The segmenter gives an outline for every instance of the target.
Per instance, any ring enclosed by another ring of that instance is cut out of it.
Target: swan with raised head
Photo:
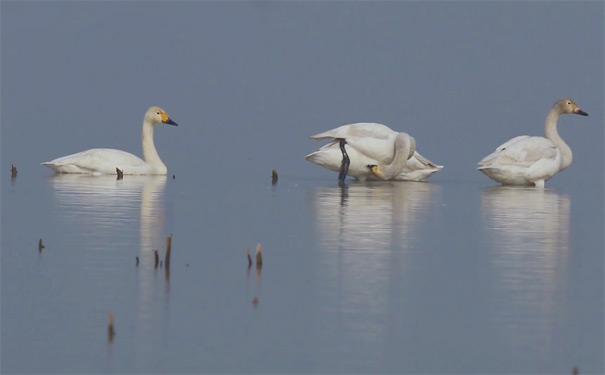
[[[356,123],[343,126],[309,137],[316,140],[327,139],[334,139],[330,142],[304,158],[324,168],[339,172],[339,180],[343,181],[346,175],[354,177],[361,181],[368,179],[379,179],[421,181],[426,180],[429,176],[443,168],[420,155],[415,149],[415,139],[405,133],[397,132],[384,125],[375,123]],[[395,143],[398,138],[400,139],[400,146],[405,148],[404,143],[410,142],[410,156],[400,164],[394,161],[397,150]],[[405,137],[410,139],[404,142]],[[400,137],[400,133],[406,135]]]
[[[571,98],[562,98],[555,102],[547,115],[545,125],[545,137],[533,136],[518,136],[501,145],[492,153],[481,160],[478,169],[493,180],[504,185],[533,185],[537,187],[544,187],[544,183],[556,174],[569,166],[572,161],[572,152],[570,148],[559,135],[557,129],[558,118],[562,114],[573,114],[588,116]]]
[[[42,164],[52,169],[57,173],[105,174],[116,174],[116,168],[120,169],[124,175],[167,175],[167,168],[160,158],[154,145],[153,134],[155,125],[162,124],[177,125],[164,110],[156,106],[152,106],[145,113],[142,130],[142,150],[144,160],[130,153],[121,150],[100,148],[88,150],[56,159]]]

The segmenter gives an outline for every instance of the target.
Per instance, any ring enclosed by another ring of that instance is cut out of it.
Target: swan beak
[[[162,123],[171,125],[178,126],[178,124],[170,119],[168,115],[165,113],[161,113]]]
[[[574,110],[574,114],[582,115],[583,116],[588,116],[588,114],[581,109],[582,108],[579,108],[579,107]]]
[[[369,165],[367,166],[376,177],[380,178],[377,173],[378,173],[378,168],[377,170],[378,166],[376,165]]]

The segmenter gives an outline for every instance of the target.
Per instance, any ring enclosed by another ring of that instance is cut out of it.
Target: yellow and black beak
[[[588,116],[589,115],[580,108],[578,107],[574,110],[574,114],[576,114],[584,116]]]
[[[376,165],[367,165],[367,166],[371,171],[374,175],[378,177],[377,172],[377,170],[378,166]]]
[[[171,125],[178,126],[178,124],[169,118],[169,116],[165,113],[161,113],[162,121],[162,123]]]

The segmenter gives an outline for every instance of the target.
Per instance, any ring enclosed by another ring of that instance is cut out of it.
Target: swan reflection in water
[[[543,346],[546,352],[551,345],[556,316],[566,309],[554,305],[563,301],[560,297],[566,295],[569,246],[569,228],[570,200],[566,195],[557,193],[549,189],[539,189],[501,186],[488,188],[482,194],[483,223],[492,244],[492,261],[495,271],[494,293],[498,319],[497,325],[505,331],[502,333],[517,344]],[[533,339],[540,342],[529,342]]]
[[[440,189],[437,185],[421,182],[358,182],[339,187],[321,187],[315,191],[313,204],[317,220],[319,234],[324,250],[345,250],[350,252],[387,253],[397,249],[407,250],[416,238],[415,228],[423,219],[431,205],[435,203],[433,195]]]
[[[414,252],[423,250],[418,247],[424,236],[428,235],[428,220],[430,209],[440,203],[440,187],[431,183],[419,182],[357,182],[338,187],[321,187],[316,189],[313,196],[313,207],[320,246],[317,269],[321,291],[333,305],[325,316],[329,321],[326,326],[335,330],[337,335],[350,336],[368,343],[379,343],[383,336],[384,319],[388,319],[389,285],[400,282],[405,275]],[[363,311],[373,316],[361,324],[355,311]]]
[[[137,289],[139,334],[145,336],[157,333],[157,327],[167,323],[163,309],[157,309],[158,293],[164,295],[168,290],[168,283],[164,277],[164,270],[154,270],[154,248],[163,256],[166,247],[165,220],[165,194],[166,176],[125,176],[123,180],[116,180],[115,176],[99,176],[71,174],[57,174],[48,178],[54,188],[59,220],[68,220],[67,227],[73,229],[67,235],[75,237],[74,241],[78,249],[85,249],[84,266],[88,275],[98,280],[97,284],[107,285],[111,294],[115,293],[116,286],[112,273],[120,272],[119,280],[123,280],[124,262],[132,265],[132,270],[138,278]],[[141,263],[135,269],[135,258],[138,254]],[[131,253],[133,247],[139,249],[137,254]],[[164,302],[169,303],[167,294]],[[162,278],[156,273],[161,272]]]
[[[164,227],[165,219],[164,196],[166,176],[130,176],[122,180],[116,180],[116,176],[96,176],[81,174],[57,174],[48,178],[55,190],[55,196],[60,207],[59,217],[74,221],[79,227],[80,234],[87,237],[87,247],[105,249],[117,244],[131,245],[140,235],[140,260],[153,265],[153,249],[165,249]],[[136,227],[137,219],[140,219],[140,226]]]

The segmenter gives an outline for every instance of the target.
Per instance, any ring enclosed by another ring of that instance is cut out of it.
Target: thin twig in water
[[[113,339],[115,335],[114,322],[114,314],[111,312],[109,312],[108,315],[108,340],[110,344],[113,342]]]
[[[275,169],[273,169],[272,172],[272,185],[276,185],[278,181],[278,175]]]
[[[167,269],[170,265],[171,249],[172,235],[171,235],[167,237],[167,245],[164,263]]]
[[[250,269],[252,265],[253,261],[252,260],[251,254],[249,248],[246,248],[246,253],[248,261],[248,269]]]
[[[256,247],[256,268],[258,269],[262,268],[263,261],[262,258],[262,246],[259,242]]]

